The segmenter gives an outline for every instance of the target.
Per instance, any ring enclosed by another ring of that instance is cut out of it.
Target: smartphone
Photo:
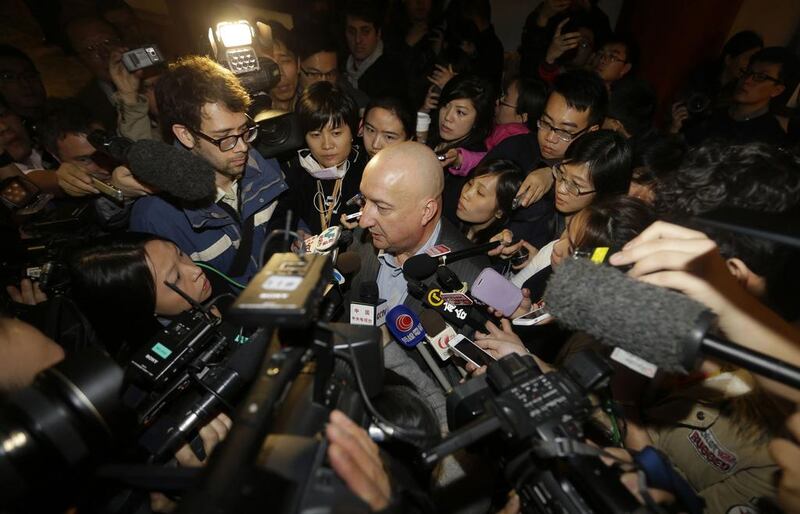
[[[475,298],[499,311],[506,317],[511,316],[523,300],[523,296],[521,290],[495,270],[487,266],[478,276],[473,283],[471,290],[471,295]]]
[[[97,189],[103,194],[118,202],[124,202],[124,196],[121,190],[111,185],[100,180],[95,177],[91,177],[92,185]]]
[[[123,53],[122,62],[126,69],[131,73],[138,70],[159,64],[164,63],[164,57],[156,45],[149,45]]]
[[[13,176],[3,180],[0,184],[0,198],[3,204],[12,210],[22,209],[32,204],[36,199],[39,193],[39,188],[34,184],[26,179],[17,176]]]
[[[346,214],[345,220],[348,221],[355,221],[359,220],[362,214],[362,211],[357,211],[357,212],[347,215]]]
[[[542,324],[552,319],[553,318],[544,305],[545,304],[541,303],[534,305],[533,309],[529,312],[512,320],[512,324],[519,326],[528,326]]]
[[[452,350],[468,362],[478,367],[488,365],[496,360],[488,353],[462,334],[458,334],[456,337],[448,341],[448,344]]]

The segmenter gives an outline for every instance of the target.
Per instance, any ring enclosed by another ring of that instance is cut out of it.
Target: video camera
[[[519,494],[523,513],[547,512],[580,513],[605,512],[642,512],[646,511],[620,482],[618,473],[603,464],[598,457],[599,451],[583,443],[584,425],[595,409],[590,396],[606,387],[612,371],[608,364],[595,352],[583,351],[572,356],[560,371],[542,374],[532,357],[512,354],[490,364],[485,375],[477,377],[457,386],[448,398],[448,423],[451,428],[459,427],[439,444],[422,454],[424,464],[432,465],[446,456],[479,441],[489,446],[492,455],[500,455],[500,465],[508,482]]]

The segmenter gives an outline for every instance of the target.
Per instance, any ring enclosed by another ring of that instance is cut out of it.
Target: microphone
[[[313,235],[306,238],[304,242],[305,246],[305,251],[310,253],[327,254],[341,246],[344,247],[348,246],[353,240],[352,232],[343,230],[341,226],[332,226],[317,235]]]
[[[456,305],[447,301],[443,298],[441,289],[435,288],[428,288],[425,284],[412,280],[408,280],[408,287],[409,294],[421,301],[428,307],[438,313],[449,323],[455,326],[460,327],[467,325],[477,330],[485,331],[485,323],[489,318],[472,305]]]
[[[408,348],[414,348],[425,339],[425,332],[416,315],[407,307],[403,305],[397,305],[386,314],[387,327],[397,341]]]
[[[390,332],[399,343],[408,348],[416,348],[437,380],[445,391],[450,391],[452,387],[439,366],[433,359],[426,347],[419,343],[426,339],[426,333],[421,324],[419,319],[414,312],[407,307],[401,304],[391,309],[387,315],[387,321],[386,325]]]
[[[417,280],[424,280],[431,276],[435,273],[438,266],[483,254],[495,248],[502,243],[499,241],[494,241],[462,250],[440,254],[436,258],[424,253],[410,257],[403,265],[403,273],[409,278]]]
[[[140,140],[133,143],[127,152],[127,160],[131,173],[138,179],[176,198],[190,202],[208,199],[212,199],[216,195],[215,172],[211,165],[204,159],[187,150],[175,147],[159,141],[149,140]]]
[[[451,355],[450,347],[448,343],[451,339],[455,338],[457,334],[453,328],[445,322],[441,315],[430,309],[426,309],[420,315],[420,320],[426,335],[426,339],[430,346],[433,347],[437,354],[443,361],[449,359]]]
[[[380,326],[385,323],[387,311],[387,303],[385,299],[380,299],[377,283],[373,281],[371,282],[363,282],[360,286],[358,300],[351,301],[350,310],[350,324],[359,325]]]
[[[337,268],[334,268],[333,273],[335,282],[331,284],[325,293],[323,299],[320,309],[320,319],[324,321],[331,321],[339,317],[344,300],[344,292],[350,287],[346,277],[351,277],[360,270],[361,262],[359,255],[354,252],[344,252],[337,257],[336,264]],[[346,283],[348,287],[343,287]]]
[[[437,266],[435,273],[437,277],[437,281],[444,291],[449,292],[457,292],[466,293],[468,288],[466,283],[462,282],[455,272],[446,266]]]
[[[634,280],[613,267],[595,264],[586,259],[568,259],[554,269],[544,295],[544,300],[556,320],[570,329],[585,331],[605,344],[614,345],[671,372],[687,372],[696,368],[701,353],[721,359],[758,374],[800,389],[800,368],[710,334],[716,318],[707,307],[682,294]]]
[[[341,286],[347,283],[347,278],[353,276],[360,271],[361,265],[361,258],[356,252],[349,251],[339,254],[335,263],[336,267],[334,271],[334,275],[336,279],[337,284]],[[339,271],[339,277],[336,277],[336,271]]]

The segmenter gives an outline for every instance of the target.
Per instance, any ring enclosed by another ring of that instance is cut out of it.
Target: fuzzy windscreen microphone
[[[595,264],[587,259],[567,259],[554,269],[544,295],[545,304],[558,322],[570,329],[586,332],[605,344],[617,346],[650,362],[667,371],[687,372],[693,369],[701,341],[713,318],[708,308],[682,294],[634,280],[613,267]]]
[[[361,258],[357,253],[350,251],[344,252],[338,255],[336,262],[336,269],[345,276],[353,275],[359,271],[361,267]]]
[[[207,199],[213,199],[216,193],[215,176],[214,170],[207,161],[184,149],[175,147],[159,141],[149,140],[140,140],[132,144],[127,153],[127,157],[131,173],[138,179],[178,199],[192,202]]]

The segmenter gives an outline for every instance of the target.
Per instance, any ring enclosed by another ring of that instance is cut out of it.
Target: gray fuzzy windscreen
[[[682,294],[632,279],[617,269],[606,265],[597,265],[586,259],[567,259],[555,268],[545,291],[544,300],[549,310],[562,325],[570,329],[586,332],[605,344],[619,347],[644,359],[667,371],[688,372],[681,364],[683,343],[701,314],[706,311],[706,307]]]
[[[216,191],[214,170],[208,162],[186,150],[158,141],[150,140],[139,140],[132,145],[128,154],[128,159],[131,172],[136,178],[151,185],[176,198],[192,202],[215,197]]]

